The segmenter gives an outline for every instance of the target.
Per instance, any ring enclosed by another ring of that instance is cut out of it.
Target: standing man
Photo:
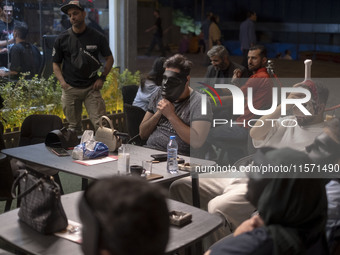
[[[3,1],[0,6],[1,6],[1,11],[2,11],[0,19],[0,47],[5,47],[1,49],[0,50],[0,65],[3,66],[8,66],[8,51],[14,44],[14,39],[13,35],[14,27],[18,22],[17,20],[13,19],[13,3],[7,2],[8,1]]]
[[[61,7],[61,11],[68,15],[71,23],[72,27],[59,35],[55,42],[53,52],[53,70],[62,88],[62,102],[63,110],[69,124],[69,128],[74,129],[81,134],[81,125],[82,103],[84,102],[87,111],[91,120],[96,130],[99,126],[99,118],[106,113],[105,104],[100,92],[107,75],[111,70],[114,60],[108,43],[104,35],[93,29],[86,26],[85,21],[86,13],[82,4],[78,1],[70,1],[69,3]],[[99,53],[105,58],[105,62],[104,69],[100,77],[96,74],[100,66],[98,57]]]
[[[253,11],[248,11],[247,14],[247,19],[243,22],[241,23],[240,28],[240,32],[239,36],[241,45],[241,50],[243,54],[243,58],[242,65],[246,67],[248,66],[248,52],[250,48],[256,44],[255,24],[254,23],[257,19],[257,14]]]
[[[153,14],[156,19],[156,20],[153,26],[145,30],[145,32],[149,32],[155,30],[154,35],[153,33],[153,38],[146,54],[148,56],[150,56],[155,45],[158,44],[159,48],[159,49],[161,52],[161,56],[165,57],[166,55],[164,48],[162,39],[163,37],[162,23],[159,10],[154,10]]]

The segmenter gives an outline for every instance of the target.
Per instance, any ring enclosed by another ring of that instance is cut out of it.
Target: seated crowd
[[[211,48],[207,54],[211,61],[204,78],[207,86],[214,87],[217,82],[230,84],[245,97],[236,98],[234,92],[223,86],[218,88],[225,108],[221,110],[212,103],[217,99],[207,100],[208,96],[193,88],[190,83],[190,73],[193,63],[181,54],[156,59],[151,70],[143,80],[133,104],[144,109],[146,113],[139,127],[139,137],[146,141],[146,147],[166,151],[169,137],[175,135],[180,155],[199,155],[206,159],[215,161],[223,146],[236,141],[248,141],[257,149],[251,160],[251,166],[269,165],[282,166],[317,164],[340,164],[340,121],[337,117],[325,123],[324,114],[329,92],[326,86],[320,82],[309,80],[293,85],[287,100],[303,100],[306,95],[302,91],[307,91],[312,98],[302,104],[274,105],[273,100],[273,83],[266,68],[268,58],[266,48],[260,44],[250,47],[248,54],[248,69],[231,61],[224,46],[219,45]],[[328,175],[311,177],[298,172],[287,174],[282,172],[274,176],[266,176],[254,173],[249,174],[243,173],[237,176],[227,173],[217,178],[211,177],[210,173],[200,174],[199,191],[201,209],[222,217],[223,225],[203,240],[205,255],[224,254],[340,254],[340,180]],[[140,254],[164,254],[169,237],[169,221],[166,196],[157,186],[138,179],[119,176],[92,182],[84,193],[79,206],[81,220],[83,224],[83,254],[121,255]],[[26,59],[27,51],[38,67],[38,51],[25,41],[28,30],[26,25],[19,23],[14,28],[14,44],[10,53],[12,64],[9,73],[0,72],[0,76],[13,75],[28,71],[36,73],[36,69],[28,70],[29,63],[18,61]],[[192,205],[192,181],[190,176],[173,181],[169,189],[169,198]],[[225,165],[233,164],[242,157],[236,147],[227,149],[228,156],[217,163]],[[231,114],[230,109],[234,109],[237,101],[243,103],[240,114]],[[222,125],[215,125],[216,116],[231,121]],[[259,116],[253,113],[254,109],[261,111],[271,110],[269,114]],[[291,115],[282,114],[284,107]],[[309,111],[307,116],[303,109]]]
[[[292,104],[282,105],[273,105],[272,94],[273,83],[266,69],[267,60],[266,49],[260,45],[255,45],[248,52],[248,69],[253,74],[243,83],[241,79],[247,72],[240,66],[231,62],[222,46],[214,46],[208,53],[212,63],[206,75],[207,82],[211,78],[237,86],[243,92],[245,100],[243,115],[236,116],[234,124],[214,127],[212,120],[216,109],[208,99],[206,116],[201,113],[201,95],[189,86],[191,62],[179,53],[165,60],[162,84],[157,86],[148,96],[147,112],[140,126],[140,137],[148,141],[145,146],[165,151],[170,134],[176,135],[179,146],[179,154],[188,155],[199,149],[203,151],[204,158],[215,160],[214,154],[219,153],[214,143],[222,140],[224,144],[238,137],[249,139],[256,151],[252,164],[259,165],[264,162],[274,166],[310,164],[338,164],[340,157],[336,152],[340,147],[340,133],[339,118],[324,123],[324,112],[329,93],[327,86],[317,81],[305,81],[292,86],[292,91],[286,99],[303,99],[306,95],[300,91],[309,91],[311,99],[300,106]],[[226,173],[222,178],[212,178],[210,174],[200,174],[199,189],[201,208],[211,213],[218,213],[224,220],[224,225],[204,240],[204,247],[208,254],[336,254],[338,247],[338,238],[340,226],[340,187],[339,180],[328,176],[312,179],[296,174],[266,178],[244,174],[236,178]],[[172,182],[169,191],[170,198],[192,205],[192,196],[191,177],[185,177]],[[257,117],[247,105],[248,88],[252,88],[253,108],[260,110],[271,109],[270,113]],[[230,108],[234,105],[233,95],[223,87],[221,100]],[[229,165],[241,157],[236,153],[217,163]],[[288,115],[282,114],[282,107],[286,107]],[[305,115],[301,106],[311,114]],[[247,125],[253,119],[254,124]]]

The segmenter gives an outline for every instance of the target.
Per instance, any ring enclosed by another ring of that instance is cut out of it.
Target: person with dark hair
[[[161,53],[161,56],[165,57],[166,55],[166,53],[163,44],[163,36],[162,21],[160,17],[160,11],[156,9],[157,10],[154,10],[153,14],[156,19],[154,25],[144,31],[147,32],[155,31],[151,42],[146,54],[147,56],[151,56],[152,51],[156,44],[158,44],[159,49]]]
[[[157,90],[162,85],[163,75],[163,74],[165,70],[164,66],[163,66],[166,59],[163,57],[162,57],[155,59],[155,60],[153,64],[152,69],[145,78],[141,80],[141,85],[138,90],[135,98],[133,102],[133,105],[141,108],[146,111],[151,97]]]
[[[241,23],[240,28],[240,32],[239,37],[241,45],[241,50],[243,54],[243,58],[242,63],[243,66],[247,67],[248,61],[247,62],[248,57],[248,53],[249,49],[257,43],[257,41],[255,31],[255,26],[254,22],[257,20],[257,16],[255,12],[253,11],[248,11],[247,14],[247,19]]]
[[[287,60],[292,60],[293,59],[291,55],[291,51],[288,49],[286,49],[284,53],[285,55],[281,58]]]
[[[206,255],[239,254],[259,254],[263,255],[270,254],[287,254],[291,255],[306,254],[327,254],[327,247],[324,242],[325,234],[325,227],[327,216],[327,199],[325,189],[325,181],[322,179],[310,178],[305,180],[300,172],[285,173],[281,172],[275,174],[275,177],[267,179],[259,173],[251,173],[246,196],[252,205],[258,209],[258,213],[250,219],[243,222],[235,231],[232,237],[227,237],[210,247],[209,251],[205,253]],[[281,166],[302,165],[311,163],[310,158],[304,153],[288,148],[280,149],[265,149],[258,151],[254,158],[254,165],[269,164],[272,166]]]
[[[256,109],[266,109],[271,106],[272,100],[272,90],[273,84],[265,67],[267,62],[267,52],[265,47],[261,45],[255,45],[249,49],[248,56],[248,70],[253,73],[244,85],[240,87],[241,91],[246,99],[248,96],[248,89],[252,87],[253,93],[252,95],[253,99],[253,107]],[[244,114],[239,116],[236,120],[237,124],[231,125],[233,124],[220,125],[212,128],[209,134],[208,139],[211,144],[223,138],[227,142],[228,139],[241,141],[247,139],[249,131],[248,121],[256,116],[251,112],[247,103],[244,103]],[[233,95],[221,96],[222,103],[226,106],[231,106],[233,102]],[[229,163],[234,163],[239,157],[239,155],[232,155],[228,152]],[[237,77],[237,72],[235,72],[233,78],[234,85],[238,83]],[[226,114],[225,118],[229,117]]]
[[[96,181],[90,185],[84,193],[79,204],[79,214],[82,224],[82,250],[85,255],[92,255],[96,254],[107,255],[130,255],[134,254],[147,255],[157,255],[164,254],[169,237],[169,216],[168,209],[165,197],[156,185],[148,183],[145,180],[133,177],[121,176],[117,176]]]
[[[316,83],[315,88],[312,89],[314,96],[313,102],[305,104],[309,109],[314,103],[314,108],[319,110],[317,114],[311,109],[312,116],[308,116],[302,117],[299,111],[292,112],[300,116],[288,116],[279,119],[281,106],[278,106],[279,110],[273,115],[269,115],[263,116],[264,119],[260,118],[265,122],[266,119],[272,119],[273,126],[269,126],[270,131],[267,130],[266,123],[263,127],[258,123],[249,131],[252,137],[254,130],[260,136],[256,142],[253,137],[253,143],[256,148],[269,147],[279,148],[288,147],[300,151],[304,151],[306,146],[310,145],[315,137],[322,133],[324,124],[322,117],[318,114],[322,116],[327,99],[328,90],[320,84]],[[225,218],[225,225],[215,232],[212,243],[231,233],[245,220],[249,218],[252,213],[255,209],[245,198],[248,179],[246,175],[244,178],[237,178],[231,173],[226,173],[224,178],[211,178],[210,174],[205,175],[204,178],[200,177],[199,188],[201,207],[211,213],[217,213],[221,215]],[[191,179],[187,178],[183,178],[173,182],[170,187],[170,198],[192,205],[192,194]],[[302,126],[298,125],[292,127],[292,123],[297,118],[301,119],[301,123],[306,123]],[[296,93],[291,93],[290,97],[295,98],[303,96]],[[284,120],[285,125],[289,126],[288,128],[279,124]],[[316,97],[320,99],[315,101]]]
[[[4,77],[5,76],[11,76],[15,78],[18,78],[20,74],[27,73],[25,77],[30,79],[35,75],[39,73],[41,67],[42,61],[42,57],[38,48],[30,43],[26,42],[26,38],[28,33],[28,29],[26,24],[22,22],[17,22],[14,28],[13,34],[15,41],[15,45],[11,48],[10,53],[10,71],[6,72],[0,69],[0,76]]]
[[[1,11],[2,11],[2,15],[0,17],[0,47],[6,47],[1,50],[0,51],[0,66],[3,66],[8,67],[8,52],[13,45],[14,45],[14,40],[15,42],[13,35],[14,27],[19,21],[13,18],[14,4],[13,2],[7,1],[2,1],[0,5]]]
[[[86,13],[83,1],[70,1],[69,3],[62,6],[61,11],[69,16],[72,26],[69,30],[64,31],[56,38],[52,54],[53,58],[53,71],[62,88],[62,103],[64,113],[69,124],[69,128],[74,130],[81,135],[82,131],[81,118],[82,112],[82,105],[84,104],[90,119],[96,130],[99,126],[100,117],[106,114],[105,103],[101,95],[100,91],[106,79],[106,75],[110,72],[114,61],[108,42],[103,34],[87,26],[85,22]],[[101,66],[99,59],[99,54],[103,56],[105,60],[102,73],[99,78],[98,71]]]
[[[147,140],[148,147],[164,151],[167,151],[167,144],[170,136],[175,134],[178,145],[178,150],[179,154],[189,155],[190,151],[190,147],[197,149],[203,145],[209,132],[212,118],[211,107],[209,102],[207,105],[207,114],[202,116],[201,107],[201,95],[196,91],[189,87],[190,75],[192,64],[193,63],[182,55],[176,54],[165,61],[164,65],[165,69],[163,77],[162,87],[151,97],[148,109],[140,125],[140,137]]]

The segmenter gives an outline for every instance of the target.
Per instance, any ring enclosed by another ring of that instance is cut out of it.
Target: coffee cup
[[[143,166],[137,165],[131,165],[130,167],[130,171],[131,175],[136,176],[141,176],[141,175],[143,172]]]

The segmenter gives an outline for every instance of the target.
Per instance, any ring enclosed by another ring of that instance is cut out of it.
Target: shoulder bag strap
[[[77,44],[78,43],[81,47],[82,51],[86,54],[96,63],[101,66],[100,60],[99,62],[90,52],[86,50],[79,39],[75,36],[72,30],[72,28],[70,28],[69,27],[68,32],[70,35],[69,39],[69,43],[71,46],[71,48],[79,48]]]

